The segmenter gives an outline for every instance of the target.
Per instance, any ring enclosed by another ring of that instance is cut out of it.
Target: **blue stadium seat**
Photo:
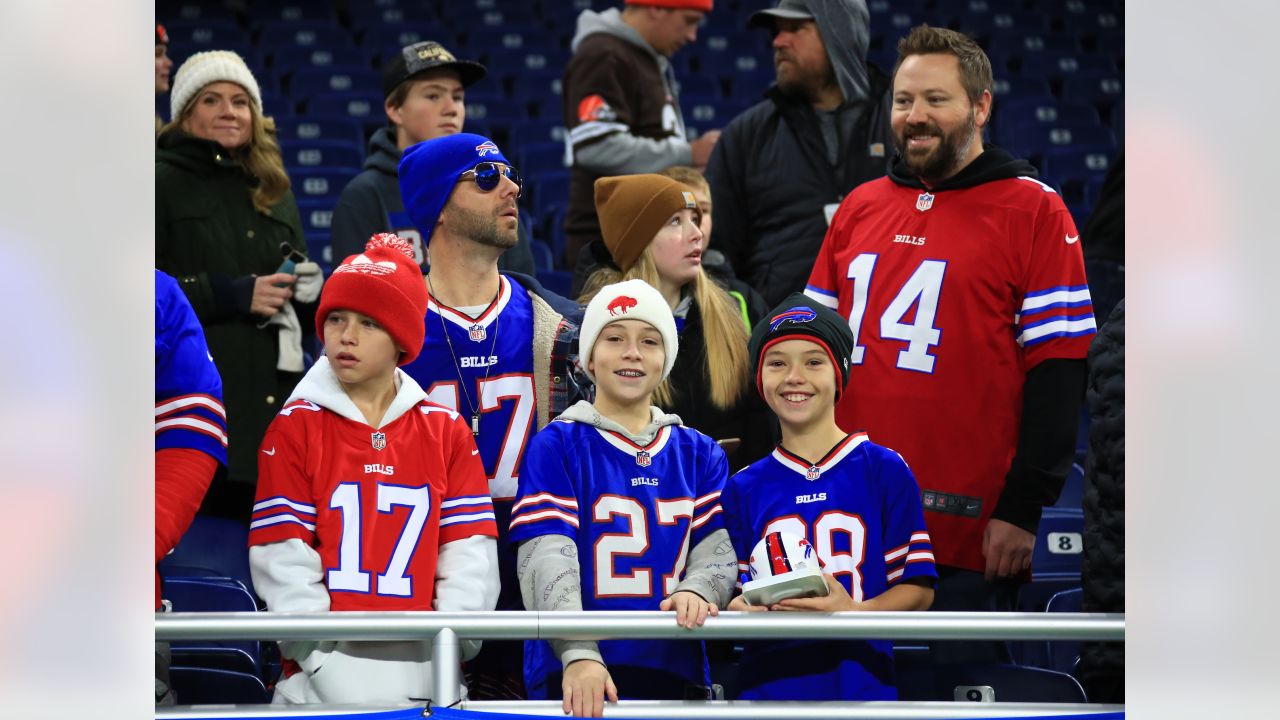
[[[260,664],[243,649],[238,647],[187,647],[180,645],[171,647],[171,665],[195,668],[206,668],[226,670],[258,675],[259,671],[255,669]]]
[[[286,75],[294,71],[305,68],[337,68],[370,69],[369,56],[367,52],[355,47],[334,47],[292,46],[276,48],[272,55],[271,62],[273,69],[279,74]]]
[[[334,202],[327,200],[319,200],[299,199],[297,203],[301,218],[304,235],[309,236],[322,234],[327,238],[330,231]]]
[[[1043,153],[1053,148],[1068,147],[1098,151],[1113,151],[1116,146],[1114,133],[1108,128],[1099,124],[1069,124],[1063,123],[1045,124],[1034,123],[1013,126],[1003,133],[1009,147],[1017,155],[1036,158],[1037,163]]]
[[[351,36],[345,29],[330,21],[310,20],[312,21],[277,21],[264,24],[258,41],[259,47],[276,48],[288,46],[298,46],[319,48],[349,47],[353,45]]]
[[[366,69],[345,67],[335,67],[319,68],[309,67],[296,70],[290,77],[290,93],[296,101],[304,101],[319,94],[369,91],[380,91],[382,78],[381,73]]]
[[[1073,463],[1070,469],[1058,500],[1054,506],[1058,508],[1077,509],[1082,509],[1084,469],[1081,465]]]
[[[291,99],[278,92],[263,90],[261,92],[263,106],[262,110],[265,116],[275,118],[289,118],[295,116],[295,109]]]
[[[328,22],[336,26],[333,5],[327,0],[286,0],[282,2],[265,3],[253,6],[253,15],[258,21],[315,22]]]
[[[532,178],[542,178],[546,172],[561,172],[567,168],[564,162],[565,144],[552,141],[528,143],[516,146],[517,166],[523,177]]]
[[[1080,13],[1068,12],[1063,18],[1063,28],[1065,32],[1079,36],[1085,36],[1094,35],[1099,32],[1123,29],[1123,21],[1116,13],[1109,10],[1086,9]]]
[[[194,577],[164,576],[162,583],[162,597],[170,602],[174,612],[255,612],[259,610],[255,597],[238,581],[228,577]],[[174,641],[171,645],[174,650],[199,650],[216,648],[212,655],[219,656],[215,664],[198,666],[227,667],[261,676],[261,642],[251,640],[217,641],[202,640],[198,641]]]
[[[409,23],[423,23],[436,22],[438,18],[432,5],[425,3],[406,0],[398,3],[374,2],[348,2],[348,12],[355,28],[367,28],[374,25],[399,25]]]
[[[1081,645],[1079,641],[1063,641],[1046,641],[1047,668],[1065,673],[1073,673],[1080,656]],[[1046,606],[1046,612],[1071,613],[1081,613],[1082,599],[1082,589],[1076,588],[1055,593],[1049,600]]]
[[[1079,185],[1079,197],[1074,199],[1090,202],[1084,194],[1084,186],[1094,178],[1105,177],[1115,152],[1085,147],[1061,147],[1045,151],[1039,168],[1044,176],[1052,178],[1059,183],[1074,183]]]
[[[383,124],[386,120],[384,109],[384,97],[379,89],[353,92],[320,94],[310,98],[306,104],[306,115],[345,116],[369,124]]]
[[[535,269],[536,273],[540,274],[550,270],[554,269],[554,262],[551,248],[544,242],[537,240],[533,240],[530,245],[534,261]],[[523,222],[525,216],[521,216]]]
[[[491,126],[496,123],[509,123],[513,121],[525,119],[522,109],[509,101],[504,97],[496,93],[474,92],[469,90],[465,93],[466,121],[468,125],[474,120],[485,122]]]
[[[1074,36],[1045,32],[1029,32],[1017,29],[1005,29],[1001,28],[992,30],[986,49],[988,52],[995,51],[1022,55],[1045,52],[1058,53],[1082,53],[1079,40]]]
[[[247,673],[207,668],[195,668],[171,666],[169,670],[171,683],[179,703],[185,704],[264,704],[270,702],[270,695],[261,679]]]
[[[166,30],[170,36],[171,46],[174,50],[180,50],[189,55],[201,50],[214,49],[232,49],[250,46],[249,34],[230,19],[202,19],[170,21],[166,25]]]
[[[345,116],[328,117],[319,115],[310,114],[303,118],[286,118],[277,120],[278,137],[282,140],[331,140],[360,143],[364,141],[362,126],[361,122]]]
[[[530,205],[533,209],[536,218],[543,218],[550,214],[556,206],[567,206],[569,190],[569,170],[543,172],[538,176],[527,180],[525,184],[527,189],[530,193]]]
[[[978,664],[943,664],[906,668],[897,675],[899,700],[924,701],[980,701],[981,697],[974,689],[986,686],[992,688],[995,702],[1086,703],[1088,698],[1077,680],[1069,675],[1044,669],[1014,665]]]
[[[211,575],[230,577],[240,583],[252,593],[253,587],[249,568],[247,548],[248,528],[242,523],[230,519],[207,515],[197,514],[192,523],[177,545],[157,566],[161,576],[167,576],[173,567],[186,567],[207,568]]]
[[[1032,557],[1032,572],[1034,577],[1071,576],[1079,577],[1081,562],[1083,538],[1083,512],[1080,508],[1047,507],[1042,510],[1041,519]]]
[[[337,168],[359,168],[363,162],[363,151],[356,143],[330,140],[289,140],[280,142],[282,156],[287,167],[316,168],[320,167]]]
[[[176,7],[172,6],[157,10],[157,20],[168,28],[171,23],[176,22],[207,21],[211,20],[229,22],[234,24],[236,20],[236,14],[231,8],[204,2],[181,2]]]
[[[565,134],[565,128],[558,118],[558,107],[556,119],[526,122],[514,127],[509,134],[509,144],[516,148],[522,147],[532,143],[540,143],[555,142],[563,145]]]
[[[310,232],[304,233],[308,257],[319,264],[326,277],[331,274],[335,264],[344,258],[333,258],[330,234],[327,229],[323,233],[317,232]]]
[[[1109,74],[1116,73],[1115,63],[1108,57],[1085,53],[1062,53],[1045,52],[1034,54],[1025,54],[1021,59],[1021,72],[1025,75],[1054,78],[1065,77],[1074,75]],[[1075,99],[1070,95],[1064,93],[1064,97]]]
[[[705,75],[691,75],[676,80],[679,87],[679,94],[682,100],[687,96],[697,96],[710,97],[718,99],[724,96],[722,83],[718,77],[712,77]]]
[[[1065,77],[1062,82],[1062,96],[1080,101],[1091,102],[1097,105],[1103,105],[1122,104],[1123,96],[1123,78],[1117,73],[1083,74]]]
[[[1027,99],[1031,98],[1050,99],[1054,98],[1049,83],[1045,78],[1007,75],[1002,77],[998,75],[993,80],[993,96],[1000,101],[1011,101],[1017,99]],[[998,113],[1001,104],[997,101],[996,108]]]
[[[1046,97],[1032,98],[1010,99],[995,105],[995,118],[994,129],[999,143],[1007,145],[1012,141],[1011,133],[1005,132],[1016,127],[1039,124],[1046,125],[1066,124],[1073,125],[1102,124],[1096,106],[1089,103],[1077,102],[1067,100],[1057,101]]]
[[[572,273],[568,271],[558,270],[548,270],[544,271],[539,271],[536,276],[540,283],[547,289],[554,293],[566,298],[570,297],[572,282]]]
[[[365,27],[360,43],[365,47],[382,53],[379,67],[393,54],[408,45],[423,41],[433,40],[456,52],[457,38],[454,32],[446,26],[434,23],[406,23],[402,24],[376,24]]]
[[[332,167],[316,168],[308,168],[290,167],[288,172],[296,198],[327,199],[335,203],[344,187],[354,178],[359,169],[354,168],[336,168]]]
[[[682,95],[680,99],[685,122],[687,126],[707,129],[724,127],[737,113],[738,107],[730,102],[717,96],[709,96],[690,93],[689,95]]]

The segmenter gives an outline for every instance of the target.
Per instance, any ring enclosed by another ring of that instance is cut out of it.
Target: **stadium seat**
[[[736,107],[729,101],[721,99],[718,95],[704,95],[691,93],[687,95],[682,94],[680,99],[685,123],[689,126],[709,129],[723,127],[737,114]]]
[[[346,116],[365,123],[382,124],[386,122],[384,107],[384,98],[380,90],[338,93],[325,93],[314,96],[306,102],[307,115]]]
[[[292,118],[295,114],[295,108],[293,102],[287,97],[280,93],[264,90],[261,91],[263,115],[274,118]]]
[[[367,51],[354,47],[331,47],[323,48],[311,46],[286,46],[274,50],[271,57],[271,66],[278,75],[287,75],[302,68],[345,68],[369,70],[369,57]]]
[[[1037,163],[1043,153],[1051,149],[1069,147],[1094,151],[1113,151],[1116,146],[1114,133],[1108,128],[1099,124],[1078,124],[1056,123],[1050,124],[1033,123],[1013,126],[1003,133],[1009,148],[1022,157],[1035,157]]]
[[[201,19],[169,21],[166,25],[172,48],[176,50],[180,49],[189,55],[199,51],[213,49],[232,49],[250,46],[250,39],[247,32],[230,19],[200,18]],[[174,73],[178,64],[175,58]]]
[[[249,569],[247,547],[248,529],[243,523],[233,520],[209,515],[197,514],[178,544],[158,565],[159,574],[166,576],[170,567],[190,567],[209,568],[213,575],[229,577],[241,583],[248,591],[254,592]]]
[[[1109,57],[1085,53],[1059,53],[1045,52],[1033,54],[1024,54],[1021,59],[1021,73],[1035,77],[1056,78],[1082,74],[1112,74],[1116,72],[1115,64]],[[1064,93],[1065,98],[1073,97]]]
[[[556,142],[563,145],[565,134],[565,130],[557,115],[555,119],[551,119],[522,123],[512,129],[509,135],[509,143],[518,148],[534,143]]]
[[[306,21],[319,22],[328,22],[336,25],[333,7],[329,0],[287,0],[277,3],[264,3],[262,9],[254,5],[253,14],[258,21],[284,21],[297,23]]]
[[[992,91],[995,98],[1001,102],[1029,98],[1052,99],[1053,95],[1048,81],[1044,78],[1007,75],[1003,77],[999,76],[994,77]],[[1000,103],[996,103],[996,110],[999,111]]]
[[[1115,153],[1110,149],[1083,147],[1068,147],[1054,147],[1044,152],[1039,168],[1043,177],[1051,179],[1059,185],[1062,190],[1064,202],[1092,205],[1092,199],[1087,189],[1088,184],[1098,178],[1104,178]]]
[[[985,50],[1022,55],[1045,52],[1058,53],[1079,53],[1083,51],[1077,38],[1072,36],[1047,32],[1028,32],[1023,30],[998,28],[992,30]]]
[[[1083,538],[1083,514],[1080,508],[1047,507],[1042,510],[1038,534],[1033,552],[1032,563],[1033,575],[1061,576],[1070,575],[1079,577]]]
[[[253,595],[238,581],[228,577],[164,577],[162,584],[162,597],[170,602],[174,612],[257,612],[259,608]],[[202,640],[198,641],[175,641],[170,644],[175,652],[180,650],[188,654],[188,664],[194,667],[218,667],[251,673],[260,678],[262,673],[261,643],[255,640],[239,640],[217,641]],[[173,664],[180,664],[176,657]]]
[[[536,276],[540,283],[547,289],[554,293],[566,298],[570,297],[572,282],[572,273],[568,271],[558,270],[549,270],[545,271],[539,271]]]
[[[356,143],[331,140],[288,140],[279,142],[286,167],[320,168],[359,168],[363,162],[363,151]]]
[[[1084,468],[1080,465],[1073,463],[1070,469],[1058,500],[1053,507],[1069,509],[1082,509]]]
[[[382,53],[379,68],[392,55],[405,46],[419,42],[432,40],[440,43],[455,53],[458,46],[457,38],[454,32],[446,26],[435,23],[415,23],[373,24],[364,28],[361,43],[366,48]]]
[[[538,240],[533,240],[530,244],[536,273],[542,273],[554,269],[554,262],[551,249],[546,243]],[[526,220],[522,215],[522,223]]]
[[[703,75],[692,75],[677,81],[679,88],[679,94],[682,100],[687,96],[703,96],[718,99],[723,98],[723,88],[719,79]]]
[[[317,48],[334,48],[349,47],[353,45],[350,33],[335,23],[326,21],[312,20],[310,21],[278,21],[266,23],[262,28],[258,41],[258,46],[266,48],[278,48],[290,46],[297,46]]]
[[[171,23],[187,21],[226,21],[234,24],[236,20],[236,14],[231,8],[206,2],[190,1],[167,7],[157,13],[157,20],[168,27]]]
[[[1039,124],[1048,125],[1061,123],[1073,125],[1102,124],[1097,109],[1093,104],[1066,100],[1056,101],[1048,97],[1010,99],[995,105],[995,121],[994,125],[998,142],[1007,145],[1011,139],[1006,136],[1005,130],[1019,126]]]
[[[563,143],[551,142],[530,143],[516,146],[517,166],[523,177],[531,178],[542,178],[546,173],[563,171],[567,168],[564,162],[565,147]]]
[[[436,22],[437,18],[433,6],[427,3],[406,1],[393,4],[382,2],[349,2],[347,8],[353,27],[362,29],[377,25],[395,25]]]
[[[270,702],[270,696],[262,680],[252,674],[219,669],[170,666],[170,682],[178,701],[183,704],[264,704]]]
[[[364,136],[361,122],[344,116],[328,117],[317,115],[309,115],[303,118],[283,118],[276,121],[279,140],[300,140],[304,141],[323,140],[364,143]]]
[[[330,231],[334,203],[329,200],[319,200],[299,199],[297,202],[301,218],[304,234],[309,237],[313,234],[322,234],[327,237]]]
[[[1064,673],[1073,673],[1079,659],[1081,650],[1081,643],[1077,641],[1060,640],[1046,642],[1047,668],[1053,670]],[[1076,588],[1059,592],[1051,597],[1046,606],[1046,612],[1053,613],[1077,613],[1081,612],[1083,589]]]
[[[899,699],[917,701],[1085,703],[1087,698],[1083,689],[1076,679],[1066,674],[1038,668],[1004,664],[943,664],[906,668],[897,675]],[[993,697],[983,698],[983,688],[990,688]]]
[[[310,67],[298,69],[291,74],[289,82],[290,92],[295,101],[304,101],[319,94],[375,90],[381,88],[381,73],[366,69],[334,66],[336,67]]]
[[[359,169],[354,168],[337,168],[333,167],[313,168],[290,167],[288,172],[296,198],[327,199],[336,204],[339,195],[345,186],[354,178]]]
[[[1095,73],[1087,74],[1083,73],[1079,75],[1065,77],[1062,81],[1062,96],[1080,101],[1109,106],[1123,100],[1123,78],[1117,73]]]
[[[332,273],[335,261],[332,255],[331,236],[327,229],[323,233],[317,232],[304,233],[308,257],[319,264],[326,277]],[[344,258],[338,258],[339,262]]]

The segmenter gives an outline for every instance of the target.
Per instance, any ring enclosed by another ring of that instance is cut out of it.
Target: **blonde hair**
[[[254,207],[264,214],[269,214],[290,189],[290,180],[285,170],[280,149],[276,139],[276,127],[273,118],[263,115],[258,105],[251,100],[249,104],[251,111],[251,137],[246,145],[228,152],[239,160],[246,171],[258,180],[258,186],[252,190],[251,196]],[[160,129],[159,136],[174,130],[182,130],[182,125],[191,115],[201,92],[197,92],[184,108],[180,114]]]
[[[711,403],[718,409],[726,410],[734,406],[746,390],[749,380],[748,335],[738,303],[700,268],[691,284],[693,300],[701,312],[705,354],[704,375]],[[615,267],[603,267],[593,272],[586,281],[579,303],[586,304],[604,286],[638,277],[654,287],[659,287],[659,278],[650,243],[627,273],[622,273]],[[654,392],[654,404],[669,409],[675,398],[668,379],[663,381]]]
[[[701,192],[710,199],[710,186],[706,178],[697,169],[687,166],[672,166],[656,173],[674,180]]]

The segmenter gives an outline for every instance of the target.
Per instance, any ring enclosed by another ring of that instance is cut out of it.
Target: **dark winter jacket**
[[[1090,347],[1087,399],[1091,419],[1084,489],[1084,550],[1082,560],[1083,612],[1125,612],[1125,423],[1125,302],[1121,300]],[[1083,648],[1079,677],[1086,680],[1100,676],[1123,679],[1124,643],[1087,643]]]
[[[333,212],[330,231],[333,265],[337,265],[346,257],[363,251],[365,243],[376,233],[393,232],[418,245],[418,234],[404,209],[398,181],[398,167],[402,154],[396,143],[394,130],[382,127],[371,137],[362,172],[350,181],[344,189]],[[499,270],[533,274],[535,270],[528,234],[521,223],[518,244],[503,253],[499,260]],[[426,271],[425,254],[418,258]]]
[[[158,137],[156,159],[155,267],[176,277],[198,318],[222,380],[228,428],[228,478],[234,482],[255,483],[258,446],[268,425],[302,374],[277,371],[279,353],[277,325],[259,326],[265,319],[249,312],[255,276],[274,274],[282,262],[280,243],[287,242],[297,248],[305,248],[298,209],[292,192],[288,192],[266,215],[253,208],[251,193],[257,181],[216,142],[196,138],[176,129]],[[315,304],[294,304],[303,332],[314,328]]]
[[[845,101],[836,111],[839,146],[837,163],[829,162],[818,115],[809,102],[784,95],[776,85],[769,88],[764,100],[739,115],[724,130],[712,154],[705,173],[712,189],[714,228],[713,247],[722,251],[733,265],[736,275],[761,292],[771,308],[793,292],[803,291],[829,224],[824,207],[837,204],[857,185],[884,175],[893,149],[889,101],[890,79],[865,60],[870,35],[865,4],[844,0],[826,0],[810,3]]]

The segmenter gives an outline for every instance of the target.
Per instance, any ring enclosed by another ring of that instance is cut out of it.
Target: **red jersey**
[[[883,178],[861,185],[841,203],[825,238],[805,293],[847,317],[855,337],[849,383],[836,408],[837,423],[846,431],[866,430],[900,452],[915,472],[938,564],[983,571],[982,534],[999,497],[1017,445],[1025,374],[1038,363],[1050,358],[1084,358],[1096,329],[1077,232],[1068,210],[1053,189],[1030,177],[1012,177],[931,193]]]
[[[377,429],[328,408],[305,398],[288,402],[268,428],[260,449],[258,489],[248,544],[263,545],[296,538],[314,547],[320,556],[331,610],[432,610],[439,547],[445,544],[477,535],[496,537],[497,532],[485,474],[470,430],[456,412],[424,401],[419,396],[398,409],[394,402],[388,416],[400,415]]]

